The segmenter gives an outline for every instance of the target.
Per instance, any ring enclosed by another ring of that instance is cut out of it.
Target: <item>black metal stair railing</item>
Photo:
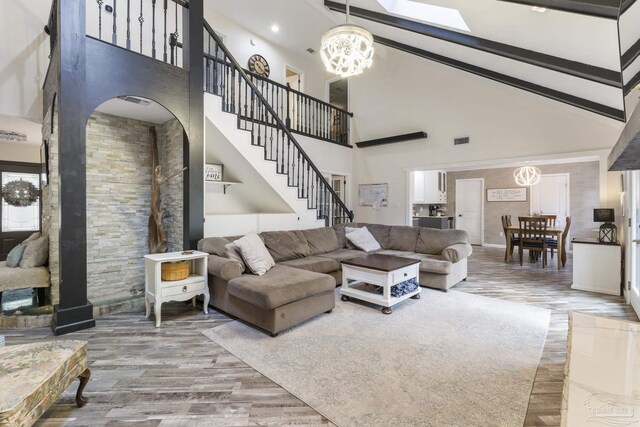
[[[349,120],[354,114],[350,112],[337,107],[285,85],[245,70],[245,72],[260,91],[270,103],[283,120],[288,129],[292,132],[341,145],[349,145]],[[223,61],[215,58],[216,62]],[[266,113],[261,116],[268,116]]]
[[[285,108],[287,100],[281,95],[287,92],[259,88],[256,84],[256,79],[250,75],[241,67],[209,25],[205,22],[205,50],[204,59],[205,75],[204,88],[206,92],[221,96],[222,100],[222,111],[237,115],[237,127],[250,132],[252,145],[263,147],[265,159],[275,162],[277,173],[288,176],[288,186],[297,188],[299,198],[307,199],[307,208],[316,210],[317,218],[329,225],[353,221],[353,215],[300,145],[276,110]]]
[[[95,0],[95,8],[93,13],[97,15],[92,19],[87,20],[87,35],[141,54],[178,66],[182,65],[180,34],[181,25],[184,13],[188,13],[189,3],[184,0],[112,0],[109,5],[103,0]],[[139,38],[134,46],[135,37]]]

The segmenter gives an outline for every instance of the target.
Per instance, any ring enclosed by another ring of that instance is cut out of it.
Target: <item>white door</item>
[[[483,217],[483,203],[484,183],[484,179],[458,179],[456,182],[455,212],[456,216],[456,229],[466,230],[470,237],[470,243],[476,245],[482,245],[484,242]]]
[[[553,174],[549,175],[541,175],[540,182],[531,187],[531,214],[557,215],[557,226],[564,227],[566,220],[566,216],[569,216],[569,174]]]
[[[634,171],[629,173],[627,182],[628,190],[631,195],[630,206],[629,210],[631,223],[630,232],[631,243],[630,247],[631,275],[630,280],[629,301],[638,316],[640,316],[640,223],[640,171]]]

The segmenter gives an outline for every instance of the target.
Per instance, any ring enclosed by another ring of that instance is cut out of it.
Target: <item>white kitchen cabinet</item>
[[[433,204],[447,204],[447,183],[446,172],[442,171],[414,171],[414,203]]]

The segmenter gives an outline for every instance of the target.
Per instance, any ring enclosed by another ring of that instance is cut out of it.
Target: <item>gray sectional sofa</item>
[[[345,236],[345,227],[366,227],[381,245],[382,249],[379,253],[420,259],[420,285],[445,291],[467,277],[467,259],[472,252],[468,234],[460,230],[440,230],[420,227],[392,226],[376,224],[351,223],[328,227],[305,230],[263,232],[259,235],[277,264],[261,277],[242,270],[242,266],[237,262],[225,256],[225,245],[241,237],[209,237],[199,241],[198,250],[210,253],[208,262],[211,305],[223,311],[276,335],[281,331],[325,312],[330,312],[335,306],[335,286],[341,284],[341,261],[367,254],[352,246]]]

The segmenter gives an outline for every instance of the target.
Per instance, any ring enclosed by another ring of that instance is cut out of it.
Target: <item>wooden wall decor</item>
[[[152,157],[152,186],[151,213],[149,217],[148,226],[149,235],[148,237],[150,254],[163,253],[167,251],[167,240],[163,222],[164,218],[172,215],[165,212],[161,209],[161,203],[160,186],[187,170],[187,166],[175,172],[168,176],[162,177],[162,167],[159,163],[158,149],[157,144],[157,134],[154,125],[149,129],[152,139],[151,147]]]

